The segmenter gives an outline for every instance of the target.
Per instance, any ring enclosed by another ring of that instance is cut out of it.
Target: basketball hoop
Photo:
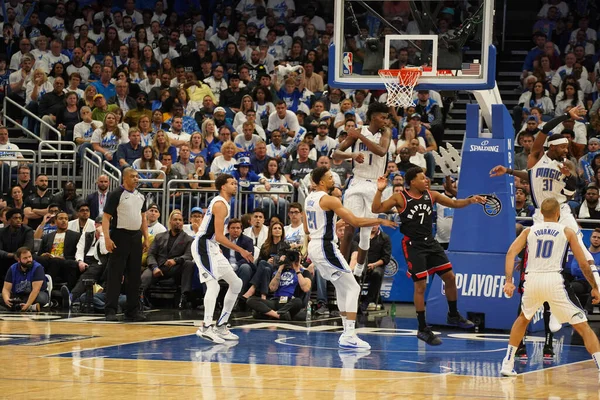
[[[388,106],[402,107],[405,108],[413,105],[413,90],[423,72],[423,69],[419,67],[410,67],[397,70],[383,69],[378,71],[380,76],[384,83],[388,93],[387,101],[386,102]]]

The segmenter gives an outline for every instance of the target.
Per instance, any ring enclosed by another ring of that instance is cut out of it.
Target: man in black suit
[[[249,263],[237,252],[232,252],[228,247],[220,246],[223,254],[229,261],[239,278],[242,279],[243,284],[241,293],[245,293],[250,286],[250,281],[256,270],[254,263]],[[252,253],[254,252],[254,245],[252,239],[242,233],[242,224],[240,219],[234,218],[229,220],[228,227],[228,234],[225,236],[235,244]]]
[[[34,245],[33,230],[28,226],[23,223],[23,211],[16,208],[12,208],[7,211],[5,217],[8,225],[0,230],[0,281],[3,282],[6,272],[11,265],[15,263],[15,253],[18,248],[25,247],[32,249]]]
[[[173,278],[181,281],[181,298],[179,304],[179,309],[184,308],[187,302],[187,296],[190,291],[191,293],[193,273],[195,265],[192,259],[191,250],[191,246],[193,239],[183,231],[183,214],[178,210],[174,210],[171,214],[169,220],[170,231],[157,234],[152,243],[148,252],[147,262],[148,268],[142,273],[141,280],[141,287],[143,291],[147,290],[152,284],[159,280]]]
[[[85,263],[76,261],[75,258],[77,246],[80,238],[80,233],[68,230],[69,215],[64,211],[59,211],[55,217],[57,230],[42,237],[42,241],[35,260],[44,266],[46,273],[50,275],[54,282],[66,282],[68,288],[73,288],[77,281],[79,274],[85,270]]]
[[[70,308],[72,302],[77,301],[85,293],[86,287],[83,281],[89,279],[99,282],[103,274],[108,261],[108,252],[106,247],[102,230],[102,217],[95,218],[95,231],[85,233],[81,235],[76,247],[75,260],[79,263],[83,262],[85,268],[71,292],[66,286],[61,287],[61,292],[63,299],[63,308]]]
[[[76,188],[75,184],[71,181],[66,181],[63,185],[62,191],[55,194],[52,198],[51,203],[57,204],[60,209],[66,211],[70,218],[75,218],[77,213],[78,205],[83,202],[82,197],[76,193]]]
[[[97,217],[102,216],[104,207],[108,193],[109,183],[109,178],[105,175],[99,175],[96,182],[97,187],[97,191],[88,195],[86,201],[90,208],[90,218],[95,220]]]

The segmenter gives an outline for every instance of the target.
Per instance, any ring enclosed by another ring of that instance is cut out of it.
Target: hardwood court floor
[[[600,399],[598,373],[582,346],[569,344],[571,332],[565,328],[556,345],[557,363],[547,367],[539,360],[541,345],[538,340],[529,344],[531,361],[521,368],[526,373],[516,378],[499,378],[498,373],[506,344],[506,335],[465,335],[460,332],[443,332],[443,346],[432,348],[417,342],[411,330],[397,327],[413,325],[415,321],[385,321],[363,329],[361,336],[373,344],[372,352],[360,355],[337,350],[337,327],[315,324],[308,330],[302,325],[282,325],[279,330],[273,323],[258,323],[245,319],[232,322],[239,324],[233,331],[241,336],[236,346],[214,345],[195,337],[192,321],[167,321],[139,324],[103,323],[93,318],[60,319],[55,315],[34,320],[32,315],[0,314],[0,361],[3,371],[0,381],[0,398],[17,399],[108,398],[112,400],[141,398],[256,399],[528,399]]]

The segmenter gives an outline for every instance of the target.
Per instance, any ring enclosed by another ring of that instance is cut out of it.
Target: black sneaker
[[[330,312],[326,304],[322,302],[321,302],[317,304],[316,314],[320,316],[327,316],[331,313]]]
[[[106,310],[105,313],[105,317],[106,321],[110,321],[115,322],[113,321],[118,321],[118,319],[115,312],[111,310]]]
[[[554,359],[555,354],[553,350],[553,346],[551,345],[544,345],[543,350],[543,358],[546,359]]]
[[[63,309],[69,309],[71,308],[72,300],[71,294],[67,286],[63,285],[60,290],[62,298],[62,305]]]
[[[146,321],[147,318],[146,317],[143,313],[139,312],[135,311],[137,312],[130,313],[126,313],[125,316],[125,320],[131,322],[142,322]]]
[[[526,346],[525,345],[521,343],[517,349],[515,353],[515,359],[526,360],[528,359],[527,350]]]
[[[433,333],[430,327],[426,327],[425,329],[421,330],[419,330],[417,334],[417,338],[425,342],[430,345],[434,346],[441,345],[442,343],[441,339]]]
[[[289,311],[285,311],[287,312],[280,313],[278,312],[279,317],[280,317],[279,319],[283,321],[291,321],[291,315]]]
[[[456,326],[463,329],[468,329],[472,328],[476,325],[475,324],[469,320],[465,318],[459,314],[456,316],[450,316],[450,314],[448,314],[447,319],[447,324],[454,326]]]

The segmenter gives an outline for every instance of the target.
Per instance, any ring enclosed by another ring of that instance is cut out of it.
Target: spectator
[[[220,104],[220,94],[228,88],[227,81],[223,77],[224,71],[224,67],[220,64],[214,67],[212,75],[203,80],[209,86],[211,91],[213,94],[216,103]]]
[[[90,207],[87,203],[81,202],[77,205],[77,218],[69,221],[67,229],[81,234],[83,235],[87,233],[95,231],[95,225],[94,221],[90,217]]]
[[[75,215],[79,207],[79,205],[83,200],[80,195],[77,194],[75,185],[72,181],[68,181],[63,184],[63,190],[60,192],[54,195],[51,202],[57,204],[61,210],[66,211],[70,217]]]
[[[296,115],[291,111],[287,109],[286,103],[282,100],[280,100],[275,107],[275,111],[269,115],[267,131],[270,132],[277,129],[281,132],[283,137],[285,137],[284,143],[288,143],[296,134],[300,128]]]
[[[158,158],[159,162],[161,160],[164,154],[170,154],[173,160],[177,158],[177,150],[175,146],[171,145],[169,137],[163,130],[159,130],[154,136],[152,146],[154,150],[155,154]]]
[[[38,175],[35,182],[36,188],[35,192],[27,197],[25,200],[25,208],[23,212],[28,221],[28,226],[35,230],[41,222],[43,217],[46,215],[53,196],[52,191],[48,189],[48,179],[46,175]],[[28,247],[33,248],[33,246],[29,246]]]
[[[532,205],[528,203],[528,196],[526,191],[522,188],[517,188],[515,191],[515,209],[517,217],[529,217],[533,216],[535,209]]]
[[[320,121],[317,130],[317,138],[315,138],[314,143],[317,153],[317,157],[324,156],[328,156],[331,152],[333,150],[338,147],[338,143],[336,140],[329,136],[329,132],[328,123],[324,121]]]
[[[542,32],[535,32],[533,35],[533,40],[536,46],[529,51],[526,57],[522,68],[523,72],[521,76],[522,79],[526,78],[529,74],[534,68],[533,62],[539,55],[544,54],[544,46],[547,40],[546,35]]]
[[[515,170],[527,170],[527,160],[533,146],[534,140],[534,136],[529,132],[523,131],[519,136],[520,143],[522,147],[522,151],[515,154],[515,158],[514,165]],[[527,121],[534,121],[537,123],[534,116],[530,116]]]
[[[91,142],[94,151],[99,155],[116,166],[119,165],[115,155],[118,148],[119,144],[128,142],[127,132],[122,132],[120,128],[117,125],[117,118],[116,114],[112,112],[108,112],[105,117],[103,127],[95,130],[92,136]]]
[[[256,269],[255,265],[246,261],[239,252],[235,252],[226,247],[221,245],[220,247],[223,254],[229,261],[236,274],[242,281],[242,292],[246,292],[250,285],[250,281]],[[228,234],[225,236],[231,241],[247,251],[254,254],[254,248],[252,239],[242,233],[242,224],[240,220],[236,218],[231,218],[228,223]]]
[[[296,190],[299,186],[299,181],[303,179],[307,175],[316,167],[315,161],[308,158],[308,156],[310,149],[309,145],[305,142],[300,142],[298,145],[298,156],[296,159],[288,161],[285,167],[284,171],[287,181],[293,185]]]
[[[177,148],[184,144],[188,144],[191,137],[191,133],[189,133],[183,130],[183,118],[180,116],[174,117],[170,120],[171,124],[171,127],[168,133],[167,133],[170,139],[171,144]]]
[[[42,120],[47,123],[40,125],[40,135],[43,140],[48,140],[49,136],[48,131],[49,131],[48,124],[51,126],[56,126],[56,117],[63,107],[66,96],[64,92],[64,88],[65,82],[62,77],[57,77],[54,81],[53,86],[54,90],[43,95],[39,103],[38,113],[42,116]]]
[[[195,168],[194,164],[190,159],[190,148],[189,144],[183,144],[180,148],[179,157],[179,161],[174,164],[173,167],[184,179],[195,172]]]
[[[98,94],[93,97],[94,108],[92,114],[92,119],[99,122],[104,123],[105,118],[108,113],[112,112],[114,113],[118,109],[118,105],[112,104],[108,105],[104,96],[100,94]]]
[[[188,235],[193,238],[195,237],[201,224],[203,219],[204,213],[201,207],[193,207],[190,211],[190,223],[183,226],[183,231]]]
[[[89,148],[92,149],[91,139],[94,131],[97,129],[102,127],[102,123],[99,121],[94,121],[92,118],[92,112],[90,107],[85,106],[80,109],[81,122],[77,123],[73,128],[73,138],[77,146],[77,151],[80,159],[83,159],[85,153],[85,149]]]
[[[585,200],[581,204],[578,210],[577,214],[579,219],[600,219],[600,213],[599,190],[595,185],[590,185],[586,188],[585,195]]]
[[[136,95],[136,104],[135,108],[130,108],[130,110],[125,113],[124,121],[131,126],[137,126],[142,116],[146,116],[149,120],[152,118],[152,111],[146,108],[148,101],[148,96],[145,92],[141,91]]]
[[[78,105],[78,97],[77,93],[70,91],[65,96],[65,103],[58,111],[54,123],[61,135],[60,140],[72,142],[74,139],[74,127],[80,120],[80,113]]]
[[[108,98],[108,104],[116,104],[123,112],[125,114],[130,110],[135,110],[137,107],[137,100],[129,96],[129,85],[126,81],[118,80],[115,85],[115,95]]]
[[[95,219],[102,216],[105,203],[108,192],[109,184],[109,178],[105,175],[99,175],[96,181],[97,190],[87,196],[85,203],[87,203],[90,207],[90,218]]]
[[[234,143],[230,141],[226,141],[221,145],[220,150],[220,155],[216,156],[212,162],[210,172],[214,174],[215,177],[222,173],[232,173],[235,168],[236,160],[233,158],[236,152],[236,147]],[[222,131],[220,129],[220,137]],[[210,155],[210,149],[209,152]]]
[[[370,241],[370,247],[367,256],[367,265],[365,281],[369,283],[369,287],[368,292],[361,304],[361,311],[372,311],[376,309],[376,305],[379,295],[386,265],[390,262],[391,256],[391,241],[388,235],[381,230],[379,226],[375,226],[371,228]],[[354,241],[358,241],[356,236]]]
[[[262,140],[258,134],[254,134],[254,125],[251,121],[247,121],[242,124],[242,135],[238,134],[234,140],[234,144],[246,151],[253,152],[257,143]]]
[[[21,306],[20,311],[34,311],[39,312],[42,306],[49,302],[49,296],[47,292],[47,287],[46,278],[43,267],[38,262],[34,261],[31,252],[28,247],[22,246],[16,250],[15,255],[16,262],[8,269],[4,278],[2,293],[3,304],[9,308],[13,308],[13,302],[17,300],[21,302]]]
[[[166,232],[160,233],[155,237],[150,247],[148,254],[148,268],[142,273],[141,280],[141,290],[146,291],[151,285],[160,280],[174,278],[177,282],[181,284],[181,297],[179,303],[179,308],[182,309],[186,307],[187,299],[192,289],[192,281],[194,268],[195,266],[192,260],[191,251],[192,238],[183,232],[183,218],[182,213],[178,210],[174,210],[171,214],[169,220],[170,229]]]
[[[267,147],[267,156],[276,160],[281,164],[283,159],[283,157],[287,157],[287,150],[286,146],[282,144],[282,134],[279,130],[275,130],[271,132],[271,143]]]
[[[266,184],[263,187],[265,192],[270,192],[271,190],[280,192],[288,190],[286,178],[281,172],[277,160],[268,158],[263,170],[259,175],[259,178],[262,182],[263,178],[270,186],[268,190]],[[287,201],[282,195],[270,195],[262,194],[262,208],[265,210],[267,219],[269,219],[275,215],[279,216],[281,221],[285,221],[285,214],[287,206]]]
[[[555,116],[557,117],[562,115],[567,112],[567,108],[574,107],[584,107],[583,99],[579,97],[579,92],[578,87],[574,84],[566,84],[564,90],[564,98],[556,101]]]
[[[15,254],[20,247],[33,248],[34,244],[33,230],[29,227],[23,224],[23,211],[14,208],[8,210],[5,215],[7,225],[0,229],[0,277],[4,277],[8,268],[14,263],[15,258]]]
[[[140,132],[138,128],[130,128],[128,134],[128,141],[124,143],[119,144],[117,148],[116,154],[116,158],[121,169],[132,166],[134,162],[142,157],[142,153],[141,138]]]
[[[263,127],[268,126],[269,116],[276,110],[275,106],[272,102],[272,95],[270,91],[266,88],[262,86],[257,86],[254,92],[253,96],[254,102],[254,107],[256,114],[261,122]],[[277,130],[280,127],[276,127]]]
[[[155,237],[159,234],[167,231],[167,228],[159,222],[160,215],[160,211],[157,204],[153,203],[147,208],[146,216],[148,227],[148,231],[149,235]],[[182,225],[183,227],[183,220]]]
[[[587,309],[588,303],[590,298],[589,294],[591,290],[591,286],[587,281],[576,260],[574,258],[571,262],[570,271],[574,279],[570,284],[573,291],[583,306]],[[595,263],[600,263],[600,228],[596,228],[591,232],[589,251],[594,259]]]
[[[404,147],[400,150],[399,155],[399,162],[397,159],[396,163],[398,170],[402,173],[404,173],[409,170],[409,169],[414,167],[418,167],[418,165],[414,164],[411,160],[412,156],[411,153],[411,149],[408,147]]]
[[[91,85],[95,87],[98,94],[101,94],[105,99],[110,99],[116,96],[116,89],[115,84],[111,83],[112,71],[112,67],[104,66],[99,80],[92,82]]]
[[[23,195],[23,200],[30,195],[34,193],[35,189],[33,182],[31,179],[31,170],[29,166],[25,164],[20,164],[17,169],[17,178],[16,182],[14,186],[18,186],[21,188]]]
[[[59,211],[56,215],[56,231],[43,236],[42,240],[36,261],[43,265],[45,270],[52,278],[54,282],[66,282],[66,286],[71,290],[77,282],[79,274],[85,270],[85,266],[83,262],[76,261],[75,258],[77,247],[81,234],[67,229],[68,225],[69,217],[67,213],[63,211]]]
[[[284,239],[291,249],[299,251],[303,248],[304,244],[305,235],[303,223],[303,206],[299,203],[295,202],[290,204],[288,214],[290,224],[284,227],[285,235]]]
[[[267,238],[269,232],[269,228],[264,225],[265,219],[264,211],[259,208],[255,208],[252,213],[252,217],[251,221],[252,225],[244,230],[243,233],[247,236],[252,239],[254,245],[257,249],[261,249],[264,243]]]
[[[63,48],[61,40],[55,39],[50,42],[50,52],[44,55],[41,61],[40,66],[44,69],[47,74],[50,74],[54,67],[58,63],[64,65],[70,62],[69,57],[62,53]]]
[[[13,172],[15,172],[18,165],[18,159],[24,158],[20,152],[16,152],[13,150],[19,150],[18,146],[9,142],[9,137],[8,128],[0,125],[0,166],[2,175],[1,176],[1,185],[2,193],[8,193],[11,186],[11,176]],[[6,151],[11,150],[13,151]]]

